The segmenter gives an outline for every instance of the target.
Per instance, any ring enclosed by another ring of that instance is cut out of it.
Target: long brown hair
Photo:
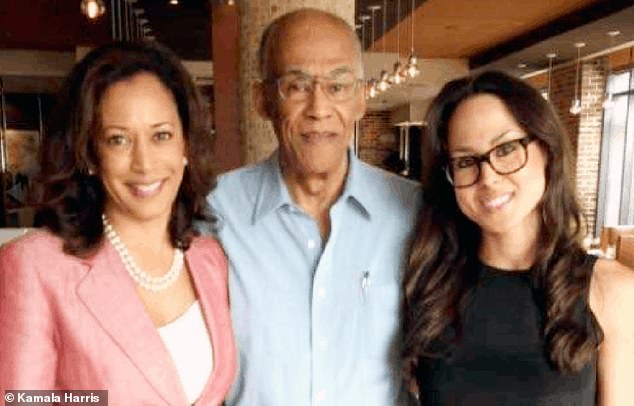
[[[531,269],[534,293],[543,316],[543,334],[546,344],[545,351],[554,366],[563,372],[578,371],[593,357],[603,335],[593,315],[589,326],[578,317],[578,306],[586,297],[590,274],[582,265],[585,255],[581,242],[581,214],[573,186],[570,150],[567,137],[552,107],[535,89],[522,81],[500,72],[491,71],[452,81],[446,85],[430,106],[426,119],[427,128],[422,141],[422,179],[424,198],[403,284],[404,291],[402,372],[410,390],[417,393],[416,373],[419,357],[441,357],[452,336],[444,334],[451,328],[460,335],[460,314],[477,281],[474,268],[481,239],[479,227],[465,216],[458,207],[453,187],[445,178],[444,167],[448,161],[447,145],[448,123],[460,102],[478,94],[489,94],[500,98],[526,133],[535,135],[547,153],[546,187],[540,203],[541,221],[536,260]]]
[[[59,95],[44,136],[41,152],[41,172],[38,182],[41,186],[39,222],[64,240],[64,252],[85,257],[102,242],[103,227],[101,219],[106,195],[98,175],[99,164],[94,143],[96,133],[99,129],[100,103],[105,91],[113,84],[130,78],[139,73],[151,73],[173,94],[183,129],[188,163],[172,209],[169,230],[172,244],[187,249],[195,233],[193,220],[212,220],[206,211],[205,198],[215,185],[209,112],[189,75],[176,55],[168,49],[154,42],[141,42],[130,43],[120,42],[100,47],[90,52],[71,71]]]

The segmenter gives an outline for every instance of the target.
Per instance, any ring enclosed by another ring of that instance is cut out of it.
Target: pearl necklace
[[[159,292],[167,288],[175,282],[184,266],[183,251],[175,247],[173,260],[169,270],[164,275],[157,277],[151,275],[141,270],[137,265],[129,253],[127,248],[122,241],[112,225],[110,224],[106,215],[102,213],[102,221],[104,228],[104,233],[119,255],[127,272],[131,276],[135,283],[144,289],[154,292]]]

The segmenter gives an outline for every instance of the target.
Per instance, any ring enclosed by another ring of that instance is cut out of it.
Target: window
[[[604,110],[603,130],[600,163],[599,194],[597,213],[597,225],[596,230],[601,230],[603,226],[627,225],[634,224],[634,182],[633,178],[634,154],[634,68],[627,71],[611,75],[608,82],[608,87],[611,91],[613,96],[613,107]]]

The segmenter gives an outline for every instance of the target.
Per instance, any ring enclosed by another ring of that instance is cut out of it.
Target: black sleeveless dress
[[[479,282],[467,306],[462,319],[463,333],[458,345],[452,348],[444,358],[421,358],[416,373],[421,394],[420,405],[529,406],[595,405],[596,358],[577,374],[563,374],[549,364],[541,334],[541,315],[531,287],[530,275],[528,271],[511,272],[480,265],[481,269]],[[579,313],[588,323],[592,316],[588,307],[586,294]],[[591,273],[597,257],[587,256],[584,264]]]

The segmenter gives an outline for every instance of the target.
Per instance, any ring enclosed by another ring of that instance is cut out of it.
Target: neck
[[[483,234],[481,244],[479,250],[479,258],[485,264],[502,269],[527,269],[532,266],[536,258],[537,240],[537,233],[532,238],[528,238],[520,233],[510,233],[508,234]]]
[[[283,164],[281,165],[282,175],[288,190],[294,202],[298,205],[308,214],[316,220],[319,225],[321,236],[324,240],[328,237],[330,229],[330,220],[329,213],[330,209],[342,193],[348,169],[348,160],[346,154],[346,159],[333,171],[316,174],[306,174],[290,170],[288,166]]]
[[[169,218],[160,218],[148,220],[140,220],[132,219],[128,216],[124,216],[112,211],[106,210],[106,214],[110,223],[116,230],[121,239],[132,253],[139,252],[145,252],[149,254],[157,254],[162,253],[169,249],[173,248],[167,227]]]

